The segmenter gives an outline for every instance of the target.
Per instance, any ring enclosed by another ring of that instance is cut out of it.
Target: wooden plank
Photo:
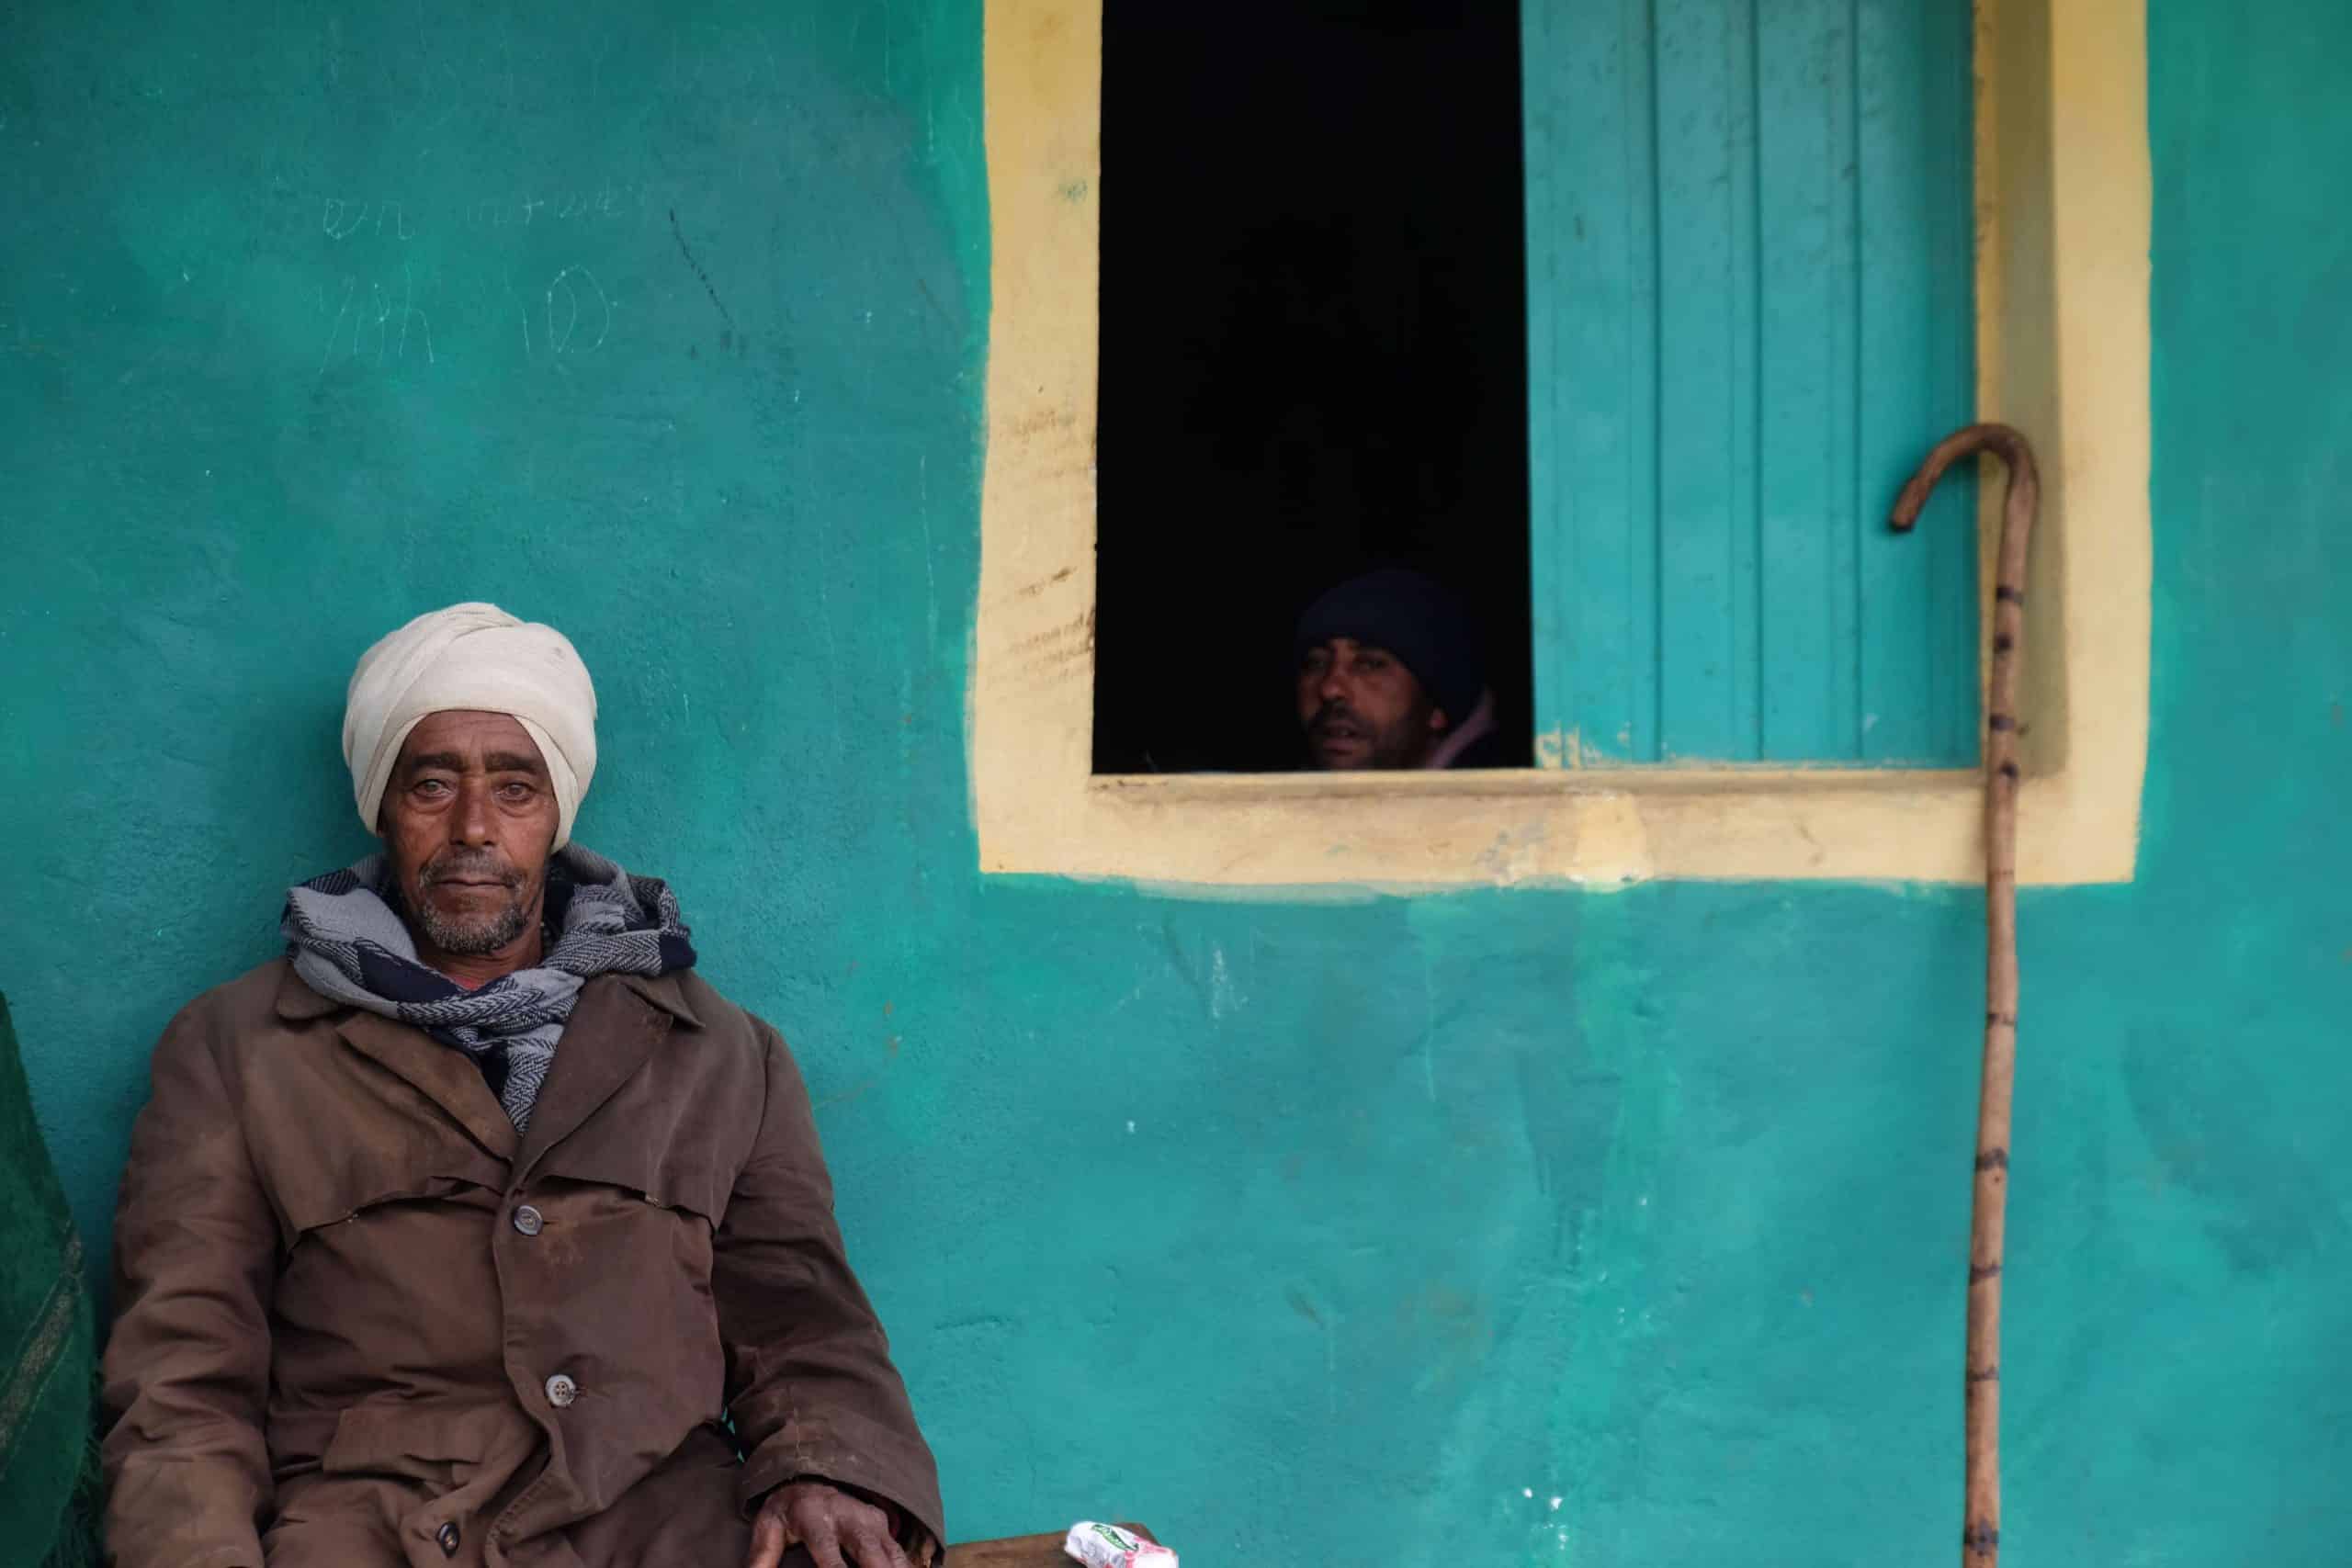
[[[1727,354],[1736,297],[1733,190],[1736,181],[1731,151],[1735,96],[1729,70],[1729,0],[1657,0],[1655,18],[1658,354],[1657,478],[1657,647],[1660,756],[1739,757],[1746,749],[1732,703],[1734,665],[1742,655],[1733,645],[1732,540],[1747,522],[1735,488]]]
[[[1530,482],[1531,656],[1535,729],[1538,737],[1558,735],[1574,725],[1575,696],[1564,679],[1580,640],[1571,597],[1562,589],[1577,579],[1576,538],[1559,457],[1569,358],[1566,343],[1576,192],[1568,177],[1574,166],[1555,154],[1568,140],[1562,125],[1565,96],[1543,85],[1565,61],[1561,31],[1572,25],[1563,7],[1537,1],[1521,6],[1523,163]],[[1538,765],[1557,765],[1556,750],[1538,744]]]
[[[1576,736],[1575,762],[1690,760],[1964,764],[1974,759],[1975,561],[1965,495],[1938,497],[1943,518],[1898,546],[1882,536],[1886,500],[1921,450],[1968,416],[1973,400],[1968,4],[1958,0],[1532,0],[1523,9],[1527,127],[1532,525],[1539,728]]]
[[[1761,327],[1759,140],[1757,52],[1762,0],[1735,0],[1727,17],[1727,88],[1733,107],[1728,180],[1733,215],[1727,339],[1724,357],[1729,472],[1733,511],[1728,568],[1732,581],[1727,653],[1733,742],[1721,755],[1726,761],[1758,761],[1763,757],[1760,643],[1765,541],[1761,525],[1760,469],[1761,400]]]
[[[1837,546],[1851,539],[1853,389],[1850,379],[1853,254],[1848,218],[1850,177],[1847,0],[1785,0],[1758,40],[1763,348],[1762,352],[1761,525],[1765,538],[1761,653],[1765,754],[1779,760],[1852,758],[1855,732],[1850,692],[1852,585]]]
[[[944,1558],[946,1568],[1069,1568],[1072,1562],[1063,1551],[1066,1531],[1015,1538],[1008,1538],[951,1546]],[[1158,1540],[1145,1527],[1125,1522],[1120,1527],[1146,1540]]]
[[[1857,18],[1860,169],[1858,183],[1861,267],[1859,324],[1858,660],[1860,757],[1873,764],[1973,764],[1976,694],[1974,495],[1972,474],[1957,473],[1936,495],[1917,536],[1900,539],[1884,528],[1880,516],[1931,438],[1970,421],[1973,369],[1954,322],[1973,316],[1968,213],[1973,173],[1966,130],[1968,17],[1964,7],[1916,0],[1860,0]]]
[[[1651,31],[1647,0],[1534,0],[1524,34],[1529,169],[1542,165],[1544,200],[1529,202],[1531,374],[1547,367],[1552,380],[1530,402],[1543,412],[1532,426],[1532,569],[1535,604],[1538,733],[1576,735],[1582,752],[1620,761],[1657,758],[1656,517],[1657,283],[1655,248]]]

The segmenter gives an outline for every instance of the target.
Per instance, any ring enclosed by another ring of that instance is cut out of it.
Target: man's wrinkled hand
[[[908,1559],[891,1537],[889,1517],[884,1510],[822,1483],[803,1481],[785,1484],[767,1495],[753,1523],[752,1551],[745,1568],[777,1568],[789,1542],[805,1544],[817,1568],[911,1568]]]

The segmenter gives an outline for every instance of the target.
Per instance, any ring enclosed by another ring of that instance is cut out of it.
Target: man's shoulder
[[[205,990],[179,1009],[165,1026],[154,1050],[157,1064],[187,1061],[192,1056],[211,1056],[220,1072],[235,1076],[236,1063],[247,1057],[260,1041],[279,1039],[302,1020],[333,1010],[333,1006],[315,997],[294,975],[288,960],[283,955],[260,964],[235,978]]]
[[[707,1033],[764,1044],[775,1032],[763,1020],[728,998],[695,969],[686,969],[664,977],[673,984],[679,1001],[698,1028]]]
[[[790,1053],[781,1031],[768,1020],[729,999],[695,969],[673,973],[645,983],[648,995],[693,1026],[706,1039],[723,1042],[764,1055],[772,1051],[788,1056]]]
[[[282,953],[257,965],[240,976],[200,993],[182,1009],[175,1022],[197,1022],[214,1027],[242,1028],[277,1018],[281,1000],[288,992],[306,1000],[313,996],[294,974],[288,959]]]

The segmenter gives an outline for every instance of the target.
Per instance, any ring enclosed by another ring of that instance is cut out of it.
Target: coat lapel
[[[354,1010],[336,1023],[337,1032],[346,1043],[412,1085],[463,1126],[485,1149],[510,1162],[515,1158],[519,1139],[511,1121],[491,1090],[480,1068],[459,1049],[438,1043],[420,1030],[369,1011]]]
[[[584,986],[558,1043],[548,1073],[531,1112],[517,1161],[516,1180],[525,1179],[547,1150],[577,1129],[641,1068],[654,1050],[667,1038],[673,1015],[619,977],[606,976]]]

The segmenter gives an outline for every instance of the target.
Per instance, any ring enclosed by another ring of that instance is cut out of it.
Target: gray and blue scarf
[[[290,888],[281,927],[297,976],[322,997],[413,1025],[481,1062],[516,1130],[524,1130],[582,984],[605,973],[656,976],[692,967],[695,958],[673,894],[659,879],[629,876],[612,862],[572,844],[556,852],[548,866],[544,917],[550,936],[539,965],[512,973],[470,991],[422,963],[396,905],[398,897],[382,854]]]

